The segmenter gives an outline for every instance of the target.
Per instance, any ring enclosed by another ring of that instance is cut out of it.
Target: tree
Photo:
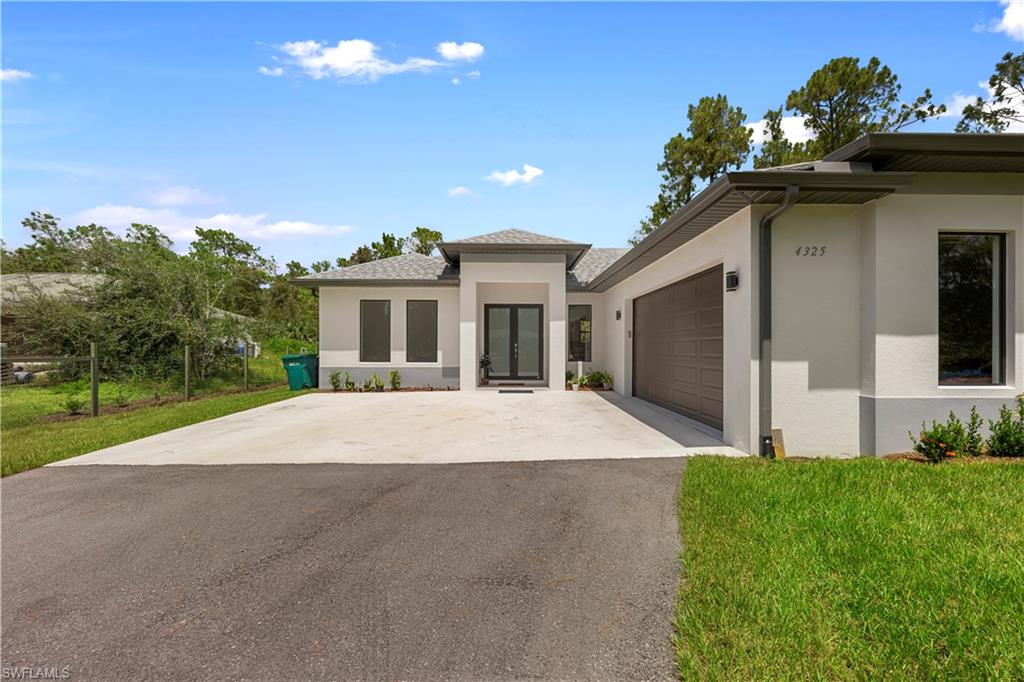
[[[373,260],[377,260],[402,255],[405,239],[397,237],[393,234],[387,233],[383,233],[380,241],[371,243],[370,247],[373,255]]]
[[[760,153],[754,156],[753,163],[755,169],[774,167],[806,161],[814,158],[814,154],[805,143],[794,143],[787,139],[782,128],[782,106],[777,109],[769,109],[765,114],[765,134]]]
[[[901,87],[896,75],[875,56],[862,68],[858,57],[839,57],[832,60],[814,72],[802,87],[791,92],[786,100],[786,109],[805,117],[805,126],[814,133],[815,139],[808,145],[816,155],[823,156],[868,133],[896,131],[912,123],[923,121],[944,113],[947,107],[931,103],[932,94],[928,88],[910,104],[899,104]]]
[[[286,275],[287,279],[290,279],[308,276],[310,274],[310,270],[297,261],[293,260],[286,263]]]
[[[197,238],[192,242],[189,252],[190,258],[210,269],[210,281],[215,283],[208,293],[208,308],[215,307],[250,316],[258,316],[261,309],[262,288],[268,284],[275,275],[276,267],[272,259],[265,258],[258,247],[225,230],[196,227]]]
[[[962,118],[955,128],[956,132],[966,133],[977,132],[1003,133],[1012,125],[1024,125],[1024,52],[1018,55],[1008,51],[995,66],[995,71],[988,81],[990,99],[978,97],[974,103],[966,106],[962,113]]]
[[[711,183],[731,167],[740,167],[749,156],[751,131],[744,125],[746,117],[741,108],[730,106],[726,97],[720,94],[713,97],[702,97],[697,104],[688,106],[688,135],[676,134],[665,144],[663,161],[657,167],[663,178],[658,198],[649,208],[651,215],[641,221],[639,229],[631,241],[635,244],[691,199],[696,192],[700,182]]]
[[[320,273],[327,272],[331,270],[331,263],[327,260],[322,260],[320,261],[314,261],[310,267],[313,272]]]
[[[424,227],[418,225],[405,241],[406,249],[410,252],[418,253],[429,257],[439,242],[443,241],[443,237],[441,232]]]

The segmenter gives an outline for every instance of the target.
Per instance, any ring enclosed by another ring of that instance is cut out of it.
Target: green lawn
[[[83,412],[89,412],[89,386],[87,378],[77,381],[54,385],[44,383],[6,386],[0,389],[0,428],[5,430],[24,426],[50,415],[68,413],[66,398],[70,392],[81,401]],[[100,408],[117,405],[119,401],[130,403],[154,398],[183,397],[183,376],[168,381],[104,382],[100,384]],[[249,385],[253,388],[285,384],[286,378],[279,353],[264,351],[260,358],[250,359]],[[193,377],[193,396],[203,396],[242,388],[241,360],[235,376],[222,376],[202,380],[198,377]]]
[[[793,462],[696,458],[689,461],[681,486],[679,513],[684,549],[675,644],[682,679],[1024,679],[1024,463],[950,463],[938,465],[877,460]]]
[[[92,418],[29,424],[19,427],[3,429],[0,447],[0,474],[6,476],[49,463],[180,427],[289,398],[299,394],[281,386],[265,390],[208,397],[188,402],[175,402]]]

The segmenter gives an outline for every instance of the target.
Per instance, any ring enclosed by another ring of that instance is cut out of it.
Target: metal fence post
[[[249,345],[247,342],[243,344],[243,388],[246,393],[249,389],[248,362],[249,356]]]
[[[185,400],[187,401],[191,399],[191,392],[190,373],[191,369],[190,354],[190,347],[186,344],[184,347],[184,384]]]
[[[99,417],[99,373],[97,344],[94,342],[90,342],[90,379],[91,401],[91,417]]]

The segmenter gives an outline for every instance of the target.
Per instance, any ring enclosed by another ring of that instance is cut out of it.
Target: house
[[[578,362],[612,373],[616,392],[655,403],[713,431],[727,443],[745,452],[766,454],[781,439],[789,455],[876,455],[909,450],[908,431],[955,410],[964,416],[974,404],[988,418],[1024,390],[1024,135],[870,134],[815,162],[770,169],[726,173],[632,249],[608,249],[513,229],[441,244],[439,256],[406,255],[301,278],[295,282],[319,289],[321,385],[334,370],[349,371],[357,381],[398,368],[406,385],[458,386],[462,390],[481,390],[479,357],[486,352],[492,360],[491,381],[563,388],[564,373]]]

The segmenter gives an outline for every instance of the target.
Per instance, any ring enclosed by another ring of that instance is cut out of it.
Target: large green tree
[[[868,133],[897,131],[908,125],[940,115],[946,111],[945,105],[934,105],[929,88],[910,103],[901,103],[900,99],[902,87],[897,76],[875,56],[862,66],[856,57],[839,57],[831,60],[813,73],[804,85],[790,93],[786,100],[786,109],[805,117],[805,125],[815,137],[808,145],[816,156],[823,156]]]
[[[988,86],[991,93],[989,98],[978,97],[974,103],[966,106],[962,113],[962,118],[956,127],[956,132],[989,132],[1002,133],[1013,125],[1024,125],[1024,52],[1018,55],[1008,51],[995,66],[995,71],[988,81]]]
[[[745,125],[746,117],[741,108],[730,105],[725,95],[701,98],[697,104],[688,106],[687,117],[689,121],[686,134],[678,133],[665,144],[663,159],[658,168],[662,176],[659,195],[654,203],[649,206],[650,215],[642,221],[631,242],[636,243],[692,198],[702,183],[711,183],[729,169],[741,166],[749,156],[751,131]]]
[[[782,107],[766,111],[764,118],[765,122],[764,141],[761,146],[760,152],[753,157],[753,164],[755,169],[766,168],[796,163],[814,158],[814,153],[806,143],[796,143],[787,139],[783,130],[782,123],[783,118]]]
[[[209,308],[221,308],[240,314],[257,317],[262,309],[262,290],[274,277],[276,268],[272,259],[265,258],[258,247],[225,230],[196,227],[196,238],[190,246],[189,256],[210,271],[211,290],[207,292]]]
[[[418,253],[429,257],[439,242],[443,241],[443,236],[441,232],[422,226],[418,226],[413,230],[411,234],[405,241],[405,248],[411,252]]]

